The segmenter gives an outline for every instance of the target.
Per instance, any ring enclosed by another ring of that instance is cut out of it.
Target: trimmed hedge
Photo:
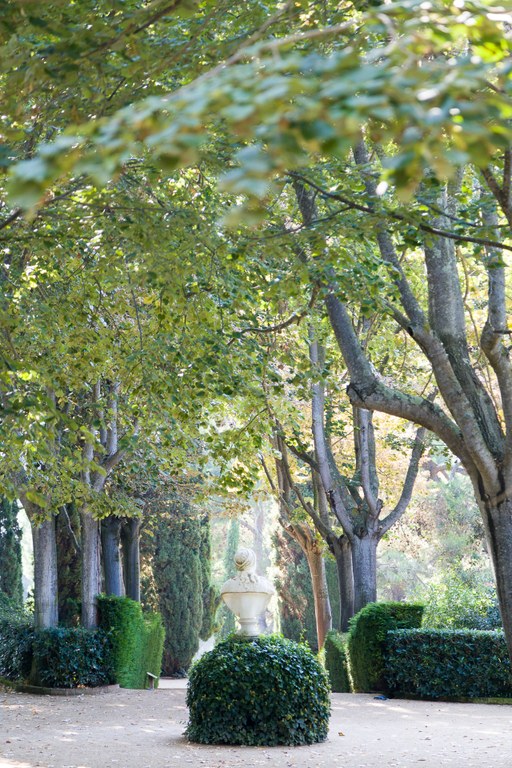
[[[464,698],[512,697],[512,671],[503,632],[497,631],[459,630],[436,630],[414,629],[388,632],[386,647],[386,677],[390,690],[403,695],[411,695],[429,698],[451,697]]]
[[[25,680],[29,677],[32,665],[32,648],[35,635],[35,631],[31,619],[20,613],[16,614],[10,613],[0,613],[0,675],[12,681]]]
[[[113,664],[116,681],[123,687],[141,689],[147,687],[147,671],[159,678],[161,669],[164,633],[161,617],[158,613],[144,615],[139,603],[128,598],[100,595],[98,599],[100,626],[108,633],[111,640],[113,652]]]
[[[329,675],[332,692],[351,692],[351,686],[348,671],[348,654],[346,642],[347,635],[332,630],[327,633],[324,646],[324,651],[325,665]]]
[[[110,684],[115,681],[112,660],[112,651],[110,642],[105,632],[98,630],[89,630],[82,628],[67,628],[61,627],[36,631],[33,643],[33,664],[32,682],[46,687],[55,688],[97,687]]]
[[[423,610],[423,605],[396,602],[368,603],[350,622],[348,640],[350,671],[354,692],[367,692],[386,689],[384,654],[387,634],[389,630],[420,627]]]
[[[327,737],[330,708],[329,685],[327,674],[307,646],[272,635],[253,638],[233,636],[218,644],[213,651],[203,655],[191,668],[187,696],[190,718],[185,735],[192,741],[207,744],[226,744],[256,746],[295,745],[311,744],[324,741]]]

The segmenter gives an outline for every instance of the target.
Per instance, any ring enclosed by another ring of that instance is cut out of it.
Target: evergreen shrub
[[[354,691],[361,692],[368,692],[376,690],[382,690],[386,688],[384,655],[385,651],[386,637],[388,631],[397,629],[418,628],[421,624],[423,605],[396,602],[368,603],[350,622],[348,640],[348,645],[350,672]]]
[[[54,688],[96,687],[113,683],[115,679],[112,661],[112,651],[109,639],[104,631],[79,628],[70,628],[61,627],[36,631],[33,643],[33,654],[34,660],[33,681],[42,686]]]
[[[276,635],[253,638],[231,637],[217,645],[214,650],[203,655],[191,668],[187,696],[190,718],[186,734],[191,741],[207,744],[223,744],[261,746],[310,744],[324,741],[327,736],[330,708],[328,675],[307,647]]]
[[[346,636],[332,629],[326,636],[324,647],[324,651],[325,665],[329,675],[332,691],[337,692],[351,692],[351,686],[348,671],[348,655],[346,643]]]
[[[429,698],[456,697],[461,698],[512,697],[512,673],[505,640],[502,631],[409,629],[388,632],[386,644],[386,676],[390,690],[405,695],[411,695]]]
[[[122,687],[142,689],[147,686],[147,672],[160,676],[163,642],[163,629],[160,613],[150,614],[145,616],[139,603],[128,598],[102,595],[98,598],[100,627],[108,633],[112,646],[112,656],[115,679]]]
[[[28,678],[32,667],[32,649],[35,633],[31,618],[26,614],[13,610],[5,601],[0,609],[0,676],[13,681],[20,681]]]

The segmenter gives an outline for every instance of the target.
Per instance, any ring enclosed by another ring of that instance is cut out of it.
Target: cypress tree
[[[163,675],[177,675],[187,669],[199,645],[199,638],[209,633],[212,622],[212,615],[205,616],[205,602],[214,604],[214,597],[210,590],[209,562],[205,562],[209,555],[208,519],[182,498],[174,497],[170,503],[170,510],[158,516],[155,522],[154,545],[152,563],[153,577],[158,599],[158,609],[161,613],[166,632],[163,661]]]
[[[18,523],[18,506],[16,501],[10,501],[1,497],[0,502],[0,590],[17,605],[21,605],[23,601],[22,570],[21,543],[21,530]]]

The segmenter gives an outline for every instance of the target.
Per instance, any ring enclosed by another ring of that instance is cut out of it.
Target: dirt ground
[[[0,691],[0,767],[6,768],[256,768],[263,766],[286,768],[419,768],[512,768],[512,706],[407,701],[394,699],[380,701],[369,695],[333,694],[329,739],[324,743],[307,747],[242,748],[192,745],[182,736],[187,720],[184,681],[163,681],[161,689],[154,691],[115,690],[93,696],[62,697],[40,696]]]

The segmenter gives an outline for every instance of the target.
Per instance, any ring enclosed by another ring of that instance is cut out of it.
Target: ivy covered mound
[[[253,638],[232,637],[221,643],[212,651],[203,655],[190,671],[187,699],[191,717],[185,734],[191,741],[206,744],[221,744],[259,746],[290,745],[305,745],[324,741],[327,736],[330,710],[329,683],[327,674],[307,647],[276,635]]]

